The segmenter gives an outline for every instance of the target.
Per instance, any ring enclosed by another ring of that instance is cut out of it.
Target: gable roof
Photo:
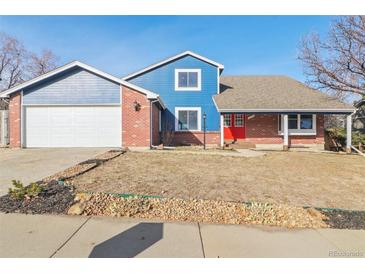
[[[224,69],[224,66],[221,64],[190,51],[185,51],[183,52],[178,54],[159,62],[155,64],[149,66],[145,68],[134,73],[128,75],[122,78],[124,80],[128,80],[134,77],[144,73],[158,67],[187,55],[189,55],[203,61],[219,68],[220,69]]]
[[[292,78],[284,76],[230,76],[226,77],[221,77],[220,86],[220,94],[214,96],[215,103],[219,112],[232,112],[236,111],[257,112],[288,112],[292,111],[313,112],[319,112],[350,113],[354,111],[354,107],[344,103],[319,91],[310,88]]]
[[[82,68],[99,76],[119,84],[126,86],[142,93],[146,95],[148,99],[158,99],[161,101],[161,105],[164,107],[162,100],[159,97],[159,95],[146,89],[140,87],[123,80],[104,72],[97,69],[84,63],[78,61],[74,61],[69,63],[55,69],[40,76],[36,77],[2,92],[0,92],[0,98],[4,98],[13,93],[23,89],[39,82],[48,78],[56,75],[74,67],[78,67]]]

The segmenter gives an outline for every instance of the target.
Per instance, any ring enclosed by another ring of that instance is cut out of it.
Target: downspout
[[[153,104],[156,102],[158,102],[158,99],[154,99],[156,100],[151,100],[150,103],[150,148],[151,150],[154,146],[153,145]]]

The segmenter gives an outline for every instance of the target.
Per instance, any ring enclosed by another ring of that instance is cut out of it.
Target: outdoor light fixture
[[[139,111],[141,108],[141,104],[136,101],[135,100],[133,104],[135,111]]]

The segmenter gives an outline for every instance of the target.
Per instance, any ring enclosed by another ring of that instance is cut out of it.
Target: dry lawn
[[[70,181],[80,190],[97,192],[118,193],[127,193],[191,199],[207,199],[233,201],[250,201],[274,203],[283,203],[296,206],[334,207],[339,208],[365,210],[365,158],[360,156],[302,152],[269,152],[266,156],[251,158],[242,158],[204,154],[185,154],[172,152],[129,152],[114,159]]]

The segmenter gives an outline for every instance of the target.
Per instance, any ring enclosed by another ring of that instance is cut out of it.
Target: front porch
[[[294,111],[289,113],[287,112],[231,112],[221,113],[220,117],[221,129],[221,134],[220,145],[224,147],[229,145],[233,147],[242,148],[265,148],[270,150],[279,148],[286,151],[290,148],[308,148],[318,150],[323,150],[325,141],[324,138],[324,116],[330,114],[347,114],[346,122],[347,136],[347,142],[346,151],[351,153],[351,130],[352,120],[351,113],[327,112],[304,112]]]

